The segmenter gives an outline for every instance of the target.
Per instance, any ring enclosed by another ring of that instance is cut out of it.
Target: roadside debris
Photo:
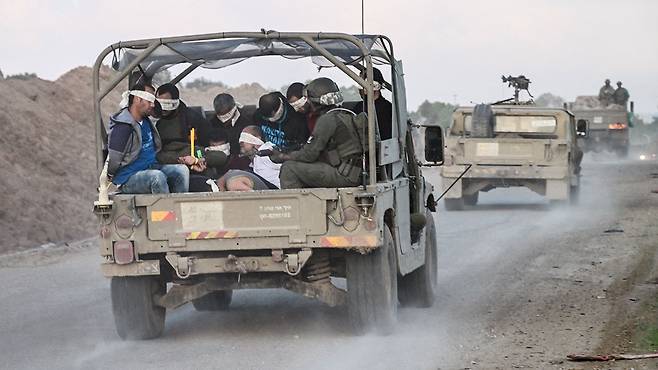
[[[584,361],[597,361],[602,362],[622,360],[633,360],[654,358],[658,358],[658,353],[650,353],[646,354],[638,354],[634,355],[628,354],[621,354],[599,355],[581,355],[571,354],[566,357],[571,361],[579,362]]]

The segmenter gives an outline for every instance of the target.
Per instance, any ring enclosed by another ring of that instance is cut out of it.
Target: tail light
[[[626,129],[627,127],[627,125],[626,124],[617,122],[618,123],[613,123],[608,125],[608,129],[615,130],[622,129]]]
[[[117,264],[126,264],[130,263],[134,261],[134,247],[132,241],[123,240],[114,242],[113,249],[114,259]]]

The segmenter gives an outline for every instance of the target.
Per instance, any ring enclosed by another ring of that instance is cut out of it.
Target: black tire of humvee
[[[475,193],[470,195],[465,195],[463,196],[464,202],[464,204],[470,206],[476,206],[479,199],[479,191]]]
[[[454,211],[463,210],[464,206],[464,198],[444,198],[444,202],[445,208],[448,211]]]
[[[215,291],[211,292],[204,296],[200,298],[193,300],[192,303],[196,311],[224,311],[228,310],[232,300],[233,290],[223,290],[221,291]]]
[[[493,137],[493,124],[494,114],[491,105],[485,104],[479,104],[474,107],[472,117],[471,137],[478,138],[489,138]]]
[[[383,246],[368,254],[351,253],[346,256],[347,307],[349,321],[354,334],[361,335],[373,330],[380,334],[385,335],[393,333],[397,320],[398,295],[397,284],[397,256],[394,241],[389,227],[385,225]]]
[[[111,293],[112,307],[115,324],[118,335],[123,339],[140,340],[158,338],[164,330],[166,308],[156,305],[157,297],[166,294],[166,285],[160,277],[148,276],[138,276],[136,277],[112,277],[111,282]]]
[[[435,225],[431,212],[427,211],[426,216],[427,221],[425,229],[425,262],[422,266],[408,274],[398,279],[398,297],[401,304],[404,307],[412,306],[424,308],[429,308],[434,304],[438,282],[438,250]]]
[[[615,153],[619,159],[627,159],[629,154],[629,148],[627,147],[623,147],[615,150]]]
[[[577,185],[575,186],[571,186],[570,189],[570,196],[569,201],[571,205],[577,205],[579,202],[580,191],[580,187],[581,186]]]

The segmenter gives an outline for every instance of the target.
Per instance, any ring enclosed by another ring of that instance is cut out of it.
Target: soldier
[[[283,163],[280,172],[281,189],[312,187],[350,187],[359,185],[363,148],[359,133],[355,125],[355,114],[338,106],[344,101],[336,83],[328,78],[318,78],[308,84],[304,94],[310,103],[311,110],[318,113],[319,117],[313,132],[302,149],[291,153],[274,152],[270,158],[276,163]]]
[[[618,80],[617,84],[617,88],[614,92],[614,103],[619,105],[626,106],[627,103],[630,97],[628,92],[627,89],[623,88],[622,86],[622,82]]]
[[[610,85],[610,80],[606,78],[604,86],[601,87],[599,94],[599,100],[601,105],[605,107],[612,103],[614,103],[614,96],[615,92],[614,88]]]

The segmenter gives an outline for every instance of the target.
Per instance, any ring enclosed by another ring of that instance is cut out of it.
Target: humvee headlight
[[[643,154],[639,156],[640,161],[641,160],[646,160],[646,158],[647,160],[646,155]]]

